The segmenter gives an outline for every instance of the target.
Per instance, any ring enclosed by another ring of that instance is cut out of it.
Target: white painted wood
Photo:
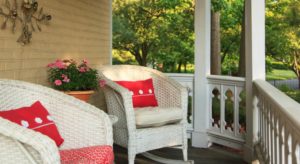
[[[194,89],[195,89],[194,95],[195,99],[194,120],[194,131],[192,134],[192,146],[205,148],[209,147],[210,143],[207,132],[207,130],[209,127],[210,118],[209,117],[209,96],[208,89],[207,80],[206,76],[210,74],[210,18],[211,0],[195,0],[195,24],[194,22],[195,30],[195,85]]]
[[[245,141],[245,134],[242,134],[238,131],[240,130],[239,119],[239,104],[241,100],[240,93],[244,90],[245,84],[245,78],[238,78],[234,77],[210,75],[211,76],[207,76],[209,87],[209,99],[210,97],[209,106],[210,111],[208,116],[213,120],[209,122],[210,126],[209,127],[208,133],[212,142],[238,149],[242,149]],[[212,115],[213,104],[212,103],[212,98],[214,97],[213,92],[214,89],[218,90],[220,94],[219,98],[220,100],[220,112],[221,114],[219,123],[220,127],[217,125],[212,125],[214,119]],[[229,126],[226,130],[226,110],[225,103],[228,98],[226,95],[227,90],[232,92],[232,97],[230,97],[230,100],[233,104],[233,131]]]
[[[291,149],[291,153],[292,163],[297,163],[296,148],[297,143],[296,139],[297,141],[296,135],[295,137],[293,133],[292,136],[292,140]]]
[[[247,95],[246,100],[246,122],[247,130],[246,143],[244,147],[244,158],[247,162],[251,162],[254,157],[254,145],[258,138],[258,124],[257,105],[257,101],[253,87],[253,81],[257,79],[265,80],[265,1],[261,0],[246,0],[245,7],[245,17],[246,47],[246,91]]]
[[[238,136],[239,132],[240,125],[239,122],[239,107],[240,99],[239,94],[240,96],[239,88],[236,86],[234,86],[234,102],[233,100],[234,104],[234,135],[237,136]]]
[[[220,113],[220,123],[221,127],[220,130],[221,128],[220,134],[223,134],[225,129],[225,123],[226,125],[225,118],[225,98],[224,87],[222,84],[220,87],[221,91],[220,89],[220,95],[221,99],[219,100],[221,100],[220,107],[221,112]]]
[[[244,86],[245,78],[241,77],[224,76],[220,75],[208,75],[207,78],[208,79],[210,80],[210,83],[217,83],[221,81],[222,83],[230,85],[231,84],[233,85]]]
[[[260,119],[259,124],[259,133],[260,138],[259,143],[260,151],[266,163],[273,163],[277,164],[286,163],[299,163],[299,150],[300,128],[300,122],[299,118],[300,112],[300,104],[290,98],[267,82],[262,80],[255,80],[254,84],[257,91],[259,102],[258,110]]]
[[[274,113],[272,112],[271,111],[269,116],[270,118],[270,136],[269,134],[270,138],[269,137],[270,144],[270,148],[271,146],[270,153],[270,159],[271,163],[274,163],[274,128],[273,115]]]

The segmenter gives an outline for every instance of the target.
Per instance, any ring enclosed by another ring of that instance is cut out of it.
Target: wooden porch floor
[[[218,145],[213,145],[213,146],[207,149],[195,148],[189,146],[188,153],[188,158],[195,161],[193,162],[196,164],[221,164],[219,163],[226,164],[242,164],[246,163],[242,160],[242,152],[238,152]],[[178,149],[165,148],[163,149],[156,150],[150,152],[154,154],[163,157],[173,159],[182,159],[182,151]],[[126,164],[127,162],[127,151],[126,149],[116,145],[114,145],[115,161],[116,164]],[[146,158],[141,155],[137,155],[135,161],[136,164],[151,164],[158,163]]]

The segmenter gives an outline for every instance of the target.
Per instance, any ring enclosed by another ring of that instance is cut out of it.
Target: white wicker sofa
[[[29,106],[38,99],[41,102],[52,116],[62,137],[64,138],[64,143],[58,148],[53,140],[42,134],[29,129],[24,128],[3,118],[0,118],[0,163],[10,164],[21,163],[40,163],[51,164],[60,163],[59,150],[78,148],[101,145],[108,145],[112,146],[113,142],[112,137],[112,125],[108,115],[97,108],[58,91],[35,84],[13,80],[0,80],[0,110],[14,109],[25,106]]]
[[[182,86],[177,82],[164,75],[163,73],[153,69],[145,67],[128,65],[117,65],[113,66],[106,66],[99,69],[99,73],[102,79],[105,80],[106,85],[102,88],[104,92],[109,113],[117,116],[119,120],[113,127],[114,129],[114,142],[120,146],[128,148],[128,156],[129,164],[133,164],[135,159],[136,154],[141,153],[160,148],[178,146],[182,149],[183,153],[184,161],[187,161],[187,138],[186,134],[187,112],[187,89]],[[153,81],[155,95],[158,102],[158,108],[175,107],[181,109],[182,120],[176,123],[153,127],[139,128],[136,125],[135,113],[132,101],[132,96],[129,90],[117,84],[115,81],[129,81],[144,80],[152,77]]]

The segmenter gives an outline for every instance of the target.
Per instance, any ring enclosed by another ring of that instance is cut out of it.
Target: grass
[[[280,80],[293,79],[297,78],[296,74],[294,72],[290,70],[274,69],[273,68],[272,72],[268,72],[266,76],[267,76],[267,80]]]
[[[300,103],[300,90],[295,90],[291,89],[287,86],[286,85],[282,85],[277,88],[280,90],[296,101],[299,103]]]
[[[299,103],[300,103],[300,90],[295,90],[297,91],[290,91],[286,93],[287,95]]]

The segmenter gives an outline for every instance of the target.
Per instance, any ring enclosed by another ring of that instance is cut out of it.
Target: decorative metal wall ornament
[[[5,0],[4,7],[4,8],[0,7],[0,15],[4,16],[4,21],[1,26],[1,29],[6,29],[8,20],[12,23],[12,32],[15,33],[16,29],[16,25],[17,21],[21,23],[22,24],[21,33],[21,34],[17,41],[23,45],[29,44],[32,37],[32,32],[36,31],[36,27],[39,31],[42,31],[40,24],[41,23],[47,24],[51,19],[51,15],[47,14],[44,14],[43,9],[43,8],[38,9],[38,2],[35,0],[23,0],[21,1],[21,5],[19,8],[17,1],[18,0],[13,0],[13,4],[11,4],[9,0]],[[19,12],[23,14],[20,15]]]

